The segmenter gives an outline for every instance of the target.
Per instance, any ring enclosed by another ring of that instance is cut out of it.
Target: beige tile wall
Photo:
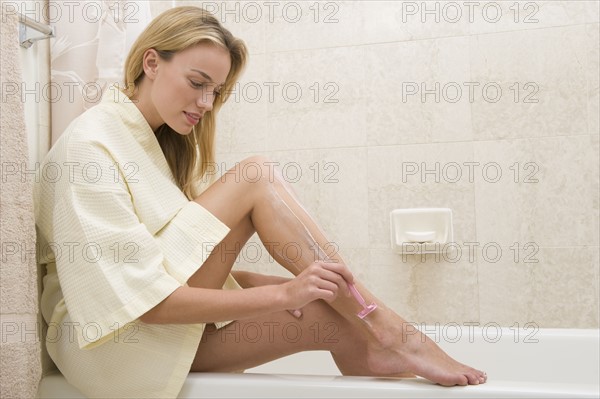
[[[237,101],[231,101],[220,114],[219,156],[224,168],[256,152],[279,161],[308,210],[316,217],[354,271],[375,294],[411,321],[433,323],[495,322],[505,326],[532,322],[541,327],[598,328],[599,202],[598,2],[590,1],[479,2],[470,20],[465,2],[427,2],[428,10],[440,9],[437,23],[434,14],[421,15],[421,2],[364,1],[282,2],[227,2],[228,14],[222,2],[176,2],[208,6],[233,32],[246,40],[252,57],[240,85]],[[455,239],[461,251],[428,257],[395,255],[389,248],[389,213],[393,208],[446,207],[453,208]],[[266,255],[254,246],[240,257],[239,268],[285,275]],[[409,88],[433,88],[440,85],[438,102],[433,92],[424,96],[406,94]],[[436,168],[439,176],[419,173]],[[418,174],[407,173],[416,165]],[[269,99],[269,86],[275,87]]]

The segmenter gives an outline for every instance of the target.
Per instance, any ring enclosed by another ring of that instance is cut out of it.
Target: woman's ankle
[[[374,345],[384,349],[391,348],[398,345],[398,338],[404,337],[405,328],[403,324],[407,323],[390,309],[384,306],[379,306],[377,309],[365,317],[362,321],[364,323],[368,336],[369,342]]]

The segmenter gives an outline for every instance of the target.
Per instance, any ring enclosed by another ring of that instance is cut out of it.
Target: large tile
[[[364,49],[360,47],[340,47],[342,48],[308,50],[271,53],[267,54],[266,63],[266,86],[272,87],[272,99],[269,109],[270,115],[276,115],[300,108],[318,109],[323,108],[331,104],[345,104],[362,97],[364,88],[363,81],[365,68],[364,57]]]
[[[373,45],[368,47],[365,54],[365,64],[366,72],[363,84],[368,125],[367,137],[369,145],[382,145],[436,142],[463,141],[472,139],[471,113],[468,88],[465,84],[471,81],[469,61],[469,39],[464,37]]]
[[[471,7],[472,13],[469,25],[469,33],[476,34],[522,30],[581,24],[586,21],[588,11],[586,7],[590,7],[583,1],[551,1],[487,1],[474,3]]]
[[[269,19],[266,25],[266,52],[275,52],[322,48],[328,48],[356,44],[361,35],[361,30],[356,28],[362,25],[362,17],[357,2],[348,1],[307,2],[301,1],[289,1],[285,2],[265,2]]]
[[[344,248],[369,248],[369,220],[367,166],[367,150],[363,147],[357,148],[345,148],[320,150],[320,159],[312,165],[309,172],[318,183],[319,191],[317,213],[319,220],[335,245]]]
[[[586,34],[584,25],[471,36],[471,79],[477,84],[472,109],[473,126],[475,139],[480,140],[583,134],[587,132]]]
[[[598,328],[598,303],[597,298],[598,288],[598,270],[594,258],[594,252],[598,250],[593,247],[565,248],[544,248],[540,250],[540,262],[541,268],[534,269],[535,282],[534,287],[534,295],[535,299],[531,311],[531,320],[539,320],[540,325],[547,327]]]
[[[597,247],[590,247],[592,254],[592,268],[595,274],[592,278],[591,283],[591,289],[594,289],[595,293],[594,301],[595,305],[595,315],[592,315],[592,322],[590,323],[592,328],[600,328],[600,263],[600,247],[596,246]],[[593,319],[595,316],[596,322],[594,326]]]
[[[600,115],[600,99],[599,101],[600,73],[599,60],[600,56],[599,52],[600,42],[599,34],[600,28],[600,24],[596,23],[586,25],[587,41],[588,48],[587,57],[587,70],[588,108],[588,129],[590,134],[596,135],[600,135],[600,125],[599,121]]]
[[[592,230],[595,236],[595,241],[590,245],[600,245],[600,221],[600,176],[600,135],[590,135],[590,148],[592,153],[591,167],[590,187],[592,206]]]
[[[459,252],[452,253],[448,251],[438,255],[428,254],[424,257],[417,255],[411,255],[418,263],[414,268],[415,277],[418,293],[418,311],[419,321],[428,324],[461,324],[479,320],[478,277],[478,272],[474,258],[469,260],[466,248],[461,248]]]
[[[267,112],[269,97],[264,85],[265,77],[265,55],[254,55],[249,58],[246,70],[234,88],[227,101],[219,112],[218,123],[217,146],[221,152],[252,152],[263,153],[267,148],[268,125],[267,120]]]
[[[363,16],[360,40],[366,43],[379,43],[395,41],[410,41],[443,37],[468,35],[469,29],[469,21],[460,2],[434,1],[356,1],[357,7]]]
[[[586,22],[589,23],[596,23],[600,21],[600,4],[598,1],[594,0],[589,0],[591,1],[585,1],[586,9],[585,13],[586,17]]]
[[[508,248],[504,248],[510,255],[495,263],[479,259],[479,281],[481,317],[481,324],[494,322],[506,326],[512,326],[517,322],[522,328],[527,322],[542,328],[598,328],[598,280],[597,247],[582,247],[578,248],[542,248],[529,259],[539,261],[534,263],[515,262],[511,257],[513,252]]]
[[[469,162],[473,162],[472,143],[447,143],[441,144],[412,145],[381,147],[371,147],[368,151],[369,219],[370,248],[390,248],[390,212],[395,208],[446,207],[453,209],[454,240],[459,243],[475,240],[474,184],[469,181]]]
[[[516,243],[522,246],[530,241],[539,246],[562,247],[588,245],[597,245],[598,237],[597,223],[594,219],[594,198],[593,183],[599,174],[595,169],[594,152],[590,145],[590,135],[547,138],[497,141],[475,143],[475,159],[478,163],[475,186],[477,233],[478,240],[483,243],[492,242],[508,247]]]
[[[408,321],[419,323],[422,319],[418,312],[419,307],[418,288],[415,271],[418,266],[414,264],[403,262],[400,256],[394,253],[389,249],[370,249],[369,261],[364,274],[365,283],[378,299]]]
[[[534,268],[538,267],[538,263],[527,263],[530,261],[539,260],[539,252],[533,251],[529,252],[528,262],[524,262],[522,258],[519,258],[520,262],[514,262],[513,252],[508,247],[504,247],[500,259],[495,256],[485,259],[481,255],[478,259],[478,279],[480,314],[480,323],[484,325],[490,323],[495,323],[502,326],[513,326],[516,322],[522,327],[525,323],[534,322],[539,323],[539,320],[531,319],[531,309],[536,298],[533,294],[534,290]]]
[[[267,149],[272,150],[361,146],[366,145],[364,108],[359,99],[364,68],[361,61],[362,48],[343,48],[329,51],[321,50],[311,50],[288,53],[278,53],[267,55],[267,80],[264,84],[269,86],[271,96],[268,103],[268,134]],[[340,74],[340,67],[344,72]]]
[[[366,141],[365,127],[366,121],[361,104],[351,103],[325,104],[312,109],[306,108],[291,109],[277,115],[269,115],[268,122],[267,149],[272,151],[300,149],[315,149],[364,146]]]

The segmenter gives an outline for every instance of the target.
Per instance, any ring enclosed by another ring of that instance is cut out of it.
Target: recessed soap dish
[[[395,252],[402,254],[438,253],[442,251],[445,244],[453,242],[452,213],[451,209],[447,208],[409,208],[407,209],[396,209],[392,211],[390,215],[391,230],[391,245]]]
[[[406,231],[404,234],[407,241],[410,242],[423,243],[427,242],[431,242],[435,239],[436,233],[435,231],[418,231],[420,232],[412,231]]]

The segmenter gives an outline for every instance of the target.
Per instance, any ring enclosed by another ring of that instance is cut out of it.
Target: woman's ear
[[[143,69],[145,74],[150,80],[154,80],[156,76],[158,68],[159,60],[159,55],[155,49],[149,49],[144,53],[143,60]]]

